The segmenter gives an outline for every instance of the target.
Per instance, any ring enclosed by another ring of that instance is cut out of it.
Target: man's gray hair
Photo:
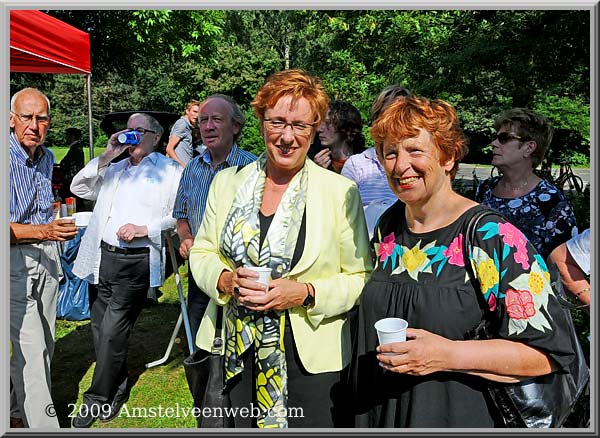
[[[12,97],[10,103],[10,111],[15,112],[15,104],[17,97],[23,93],[32,94],[36,94],[40,95],[44,97],[47,103],[48,110],[48,114],[50,114],[51,107],[50,102],[47,96],[38,89],[36,88],[28,87],[20,90],[15,93]]]
[[[233,98],[227,95],[217,93],[209,96],[202,102],[201,106],[209,100],[217,98],[221,99],[227,102],[230,107],[231,118],[234,123],[238,124],[239,128],[239,132],[234,136],[234,143],[237,143],[242,134],[243,128],[245,124],[245,117],[240,107]]]

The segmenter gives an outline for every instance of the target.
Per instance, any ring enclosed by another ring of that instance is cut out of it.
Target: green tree
[[[261,150],[261,138],[249,105],[257,90],[269,74],[287,67],[304,69],[321,77],[331,97],[352,102],[367,121],[372,100],[386,86],[397,82],[429,98],[443,98],[455,105],[465,131],[470,138],[471,159],[485,163],[494,119],[504,108],[527,106],[546,114],[556,127],[554,146],[578,157],[589,157],[590,73],[590,11],[582,10],[272,10],[118,10],[56,10],[49,13],[89,33],[92,47],[92,81],[94,125],[108,112],[127,109],[148,109],[180,112],[189,98],[201,98],[216,92],[228,94],[238,101],[248,116],[249,122],[243,144],[251,150]],[[12,74],[11,93],[26,85],[39,86],[53,98],[67,102],[64,106],[57,104],[54,130],[61,131],[65,122],[83,118],[86,111],[68,97],[82,94],[75,78],[63,80],[51,75]]]

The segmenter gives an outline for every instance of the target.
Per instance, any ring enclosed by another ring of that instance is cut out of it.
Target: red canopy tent
[[[78,29],[40,11],[34,10],[10,10],[10,72],[17,72],[67,74],[86,74],[90,152],[90,158],[93,158],[93,146],[91,96],[91,71],[89,34]]]

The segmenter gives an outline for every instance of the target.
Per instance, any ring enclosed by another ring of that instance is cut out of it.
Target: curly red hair
[[[397,141],[418,136],[420,127],[430,133],[436,146],[440,152],[440,164],[454,158],[454,165],[450,172],[451,179],[455,178],[459,163],[468,152],[467,140],[460,126],[458,118],[452,105],[442,100],[432,100],[419,96],[407,96],[390,104],[373,124],[370,131],[376,146],[377,154],[381,156],[384,141],[388,140]]]
[[[311,107],[314,117],[313,123],[318,126],[325,117],[329,103],[329,99],[323,85],[321,80],[317,77],[307,74],[304,70],[298,69],[290,69],[275,73],[269,76],[264,84],[259,90],[255,98],[252,102],[252,106],[257,117],[262,121],[266,109],[274,107],[280,98],[291,94],[293,107],[300,98],[306,98]]]

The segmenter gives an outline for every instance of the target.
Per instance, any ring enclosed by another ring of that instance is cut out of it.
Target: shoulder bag
[[[225,391],[224,366],[224,356],[220,354],[223,343],[222,330],[223,308],[219,305],[214,339],[211,351],[197,350],[191,355],[184,359],[184,368],[189,388],[194,400],[194,406],[197,413],[197,422],[199,428],[225,428],[234,427],[233,419],[228,413],[231,406],[229,395]]]
[[[546,375],[524,380],[514,384],[506,384],[489,381],[487,388],[489,399],[495,407],[506,427],[511,428],[589,427],[589,407],[584,418],[580,418],[577,425],[569,424],[568,418],[584,394],[589,393],[589,371],[569,310],[560,304],[567,317],[567,327],[576,356],[566,369],[558,370]],[[490,311],[480,290],[479,283],[471,263],[470,252],[478,222],[485,216],[496,212],[484,210],[475,214],[469,222],[463,240],[463,253],[465,257],[465,266],[473,283],[481,307],[484,311],[483,319],[477,326],[465,335],[465,339],[490,339],[497,338],[499,323],[497,315]],[[562,283],[556,266],[552,265],[550,269],[552,289],[557,297],[563,296]]]

